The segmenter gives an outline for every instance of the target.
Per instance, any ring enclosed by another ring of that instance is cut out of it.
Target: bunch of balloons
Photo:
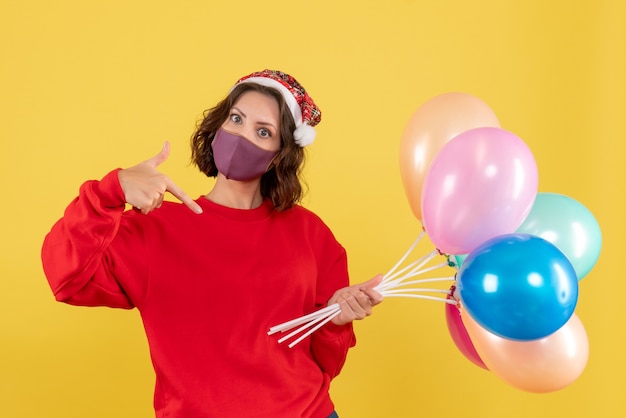
[[[532,153],[526,144],[514,134],[501,128],[495,113],[481,100],[465,93],[445,93],[424,103],[412,116],[403,133],[400,148],[400,166],[403,185],[412,211],[439,252],[456,260],[458,270],[448,298],[458,303],[445,305],[446,324],[453,341],[461,353],[474,364],[492,372],[510,385],[528,392],[544,393],[562,389],[576,380],[585,368],[588,358],[588,340],[583,324],[574,312],[578,299],[579,281],[589,273],[599,257],[602,239],[599,225],[590,211],[577,201],[563,194],[538,192],[538,169]]]

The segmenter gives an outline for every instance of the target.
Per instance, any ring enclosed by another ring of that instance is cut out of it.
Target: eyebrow
[[[270,122],[260,121],[258,121],[259,124],[269,126],[277,130],[276,126]],[[236,106],[233,106],[232,109],[233,109],[240,113],[242,117],[247,118],[247,116],[241,109]]]

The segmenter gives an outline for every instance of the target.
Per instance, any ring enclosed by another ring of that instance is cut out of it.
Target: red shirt
[[[340,372],[349,348],[356,343],[351,324],[338,326],[329,323],[293,348],[277,343],[279,336],[266,334],[270,327],[311,312],[323,306],[336,290],[348,285],[346,252],[323,222],[311,212],[299,206],[280,212],[275,211],[269,199],[256,209],[242,210],[220,206],[202,197],[197,200],[204,210],[199,216],[180,203],[164,202],[162,207],[147,215],[125,210],[124,196],[115,170],[99,181],[88,181],[82,185],[79,196],[71,203],[45,239],[42,252],[44,270],[56,299],[74,305],[138,308],[144,324],[156,376],[154,403],[157,417],[221,417],[325,418],[335,409],[328,393],[330,380]]]

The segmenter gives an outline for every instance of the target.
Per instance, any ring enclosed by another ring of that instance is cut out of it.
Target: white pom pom
[[[311,144],[314,140],[316,136],[316,130],[312,127],[305,123],[296,128],[294,132],[294,138],[296,142],[300,147],[304,147]]]

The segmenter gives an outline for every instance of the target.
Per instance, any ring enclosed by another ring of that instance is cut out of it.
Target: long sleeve
[[[354,335],[352,323],[339,326],[329,323],[314,333],[312,337],[312,352],[314,357],[324,372],[333,378],[339,374],[345,363],[348,351],[352,347],[356,344],[356,339]]]
[[[315,215],[299,207],[277,213],[268,199],[258,208],[245,210],[223,207],[202,197],[197,200],[204,210],[199,216],[179,202],[167,202],[147,215],[132,210],[124,212],[124,197],[115,171],[98,181],[87,182],[45,239],[42,254],[44,269],[56,298],[67,303],[90,306],[101,305],[139,309],[148,341],[156,378],[154,403],[157,416],[249,416],[251,410],[257,416],[317,418],[328,416],[334,408],[328,390],[332,378],[340,372],[354,338],[351,325],[336,326],[328,324],[292,350],[267,334],[268,327],[325,305],[335,291],[348,285],[346,252]]]
[[[114,170],[99,181],[92,180],[84,183],[80,189],[79,196],[72,201],[66,209],[63,218],[57,221],[45,238],[42,249],[42,258],[43,268],[55,298],[60,301],[75,305],[94,306],[107,306],[121,308],[131,308],[136,305],[134,299],[141,295],[141,289],[131,287],[127,290],[120,284],[117,275],[130,274],[127,263],[121,262],[124,258],[123,253],[133,252],[136,259],[140,262],[141,256],[137,245],[133,245],[127,240],[120,240],[118,248],[111,245],[118,235],[125,206],[124,197],[117,175],[118,170]],[[137,232],[127,231],[129,238]]]
[[[352,323],[338,326],[330,322],[312,334],[311,345],[312,354],[322,370],[332,378],[336,377],[340,372],[346,360],[348,350],[356,344]],[[338,289],[349,286],[349,282],[347,270],[347,258],[345,249],[335,242],[331,234],[332,241],[322,247],[321,253],[326,260],[320,262],[322,280],[318,285],[318,292],[316,303],[320,308],[325,307],[328,300]]]

